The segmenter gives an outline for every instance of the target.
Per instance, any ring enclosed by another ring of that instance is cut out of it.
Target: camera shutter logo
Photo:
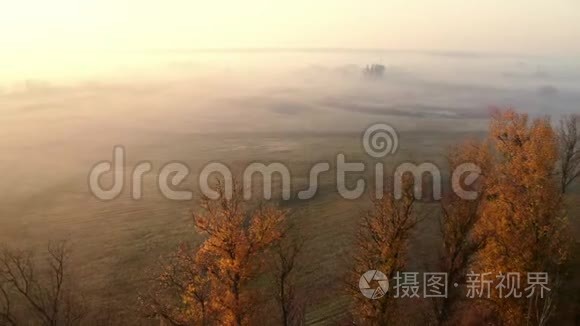
[[[359,288],[362,294],[366,297],[372,299],[378,299],[382,297],[387,293],[389,286],[388,278],[385,274],[380,271],[376,270],[369,270],[362,275],[359,280]],[[370,286],[376,284],[378,283],[378,287],[374,288]]]

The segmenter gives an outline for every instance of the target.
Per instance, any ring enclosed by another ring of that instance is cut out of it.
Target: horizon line
[[[199,48],[158,48],[139,50],[126,50],[131,51],[158,52],[161,53],[165,52],[182,53],[201,53],[205,52],[210,53],[244,52],[249,53],[310,53],[395,53],[406,54],[404,53],[439,56],[471,58],[486,57],[549,57],[554,55],[513,53],[507,52],[492,52],[472,50],[453,50],[431,49],[407,49],[360,47],[201,47]]]

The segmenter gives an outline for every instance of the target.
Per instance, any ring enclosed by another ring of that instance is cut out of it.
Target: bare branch
[[[565,193],[570,184],[580,176],[580,131],[578,128],[578,115],[570,115],[562,118],[558,134],[560,149],[559,171],[561,179],[560,184],[562,193]]]

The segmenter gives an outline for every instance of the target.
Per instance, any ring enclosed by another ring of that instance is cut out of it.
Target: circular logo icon
[[[367,154],[375,158],[381,158],[391,154],[395,154],[398,148],[398,135],[395,129],[390,125],[383,123],[379,123],[370,126],[364,131],[362,144]]]
[[[372,299],[378,299],[382,297],[387,293],[389,286],[388,278],[385,274],[380,271],[376,270],[369,270],[362,275],[359,280],[359,288],[362,294],[366,297]],[[375,288],[371,287],[378,282],[378,286]]]

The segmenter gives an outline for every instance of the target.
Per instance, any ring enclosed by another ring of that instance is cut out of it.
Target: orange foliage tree
[[[460,179],[464,190],[476,192],[478,196],[472,200],[465,200],[452,191],[447,192],[441,202],[442,215],[440,221],[440,227],[443,243],[440,259],[440,270],[448,274],[448,284],[461,284],[465,283],[465,277],[478,252],[485,245],[485,237],[475,233],[475,228],[481,217],[483,207],[485,203],[485,194],[487,190],[487,181],[491,167],[491,155],[488,142],[468,141],[452,150],[448,156],[448,162],[451,172],[462,164],[467,163],[477,164],[481,171],[476,180],[468,185]],[[439,324],[444,324],[460,317],[456,313],[464,303],[465,294],[461,288],[450,287],[447,297],[434,299],[435,315]]]
[[[495,150],[492,169],[486,179],[485,204],[482,209],[482,215],[476,227],[478,235],[486,237],[485,245],[480,252],[473,267],[482,272],[489,272],[493,275],[509,272],[520,273],[523,288],[527,287],[526,276],[528,272],[549,272],[551,286],[557,285],[558,273],[567,256],[569,239],[565,231],[567,220],[562,208],[562,198],[558,183],[553,175],[558,157],[558,149],[557,138],[548,118],[540,118],[532,120],[525,114],[519,114],[512,110],[497,112],[492,116],[490,128],[490,142]],[[516,325],[525,321],[535,324],[544,324],[552,313],[555,289],[547,296],[541,299],[537,290],[531,298],[500,298],[496,290],[488,302],[492,302],[492,309],[498,312],[506,325]]]
[[[357,249],[354,258],[354,265],[347,283],[347,287],[354,299],[352,313],[355,324],[376,325],[387,325],[397,319],[395,303],[390,291],[378,300],[371,300],[361,295],[358,286],[358,279],[369,270],[377,270],[382,272],[390,279],[405,268],[407,262],[406,257],[410,235],[419,220],[413,209],[415,201],[413,179],[410,175],[406,173],[403,177],[400,199],[396,199],[393,191],[386,192],[380,199],[373,199],[373,209],[362,216],[359,230],[356,241]]]
[[[202,243],[194,248],[183,246],[163,263],[161,274],[155,278],[153,286],[149,293],[141,296],[145,316],[151,318],[159,318],[173,325],[244,325],[255,324],[257,309],[267,300],[259,293],[264,291],[258,282],[265,274],[266,261],[274,256],[269,252],[285,235],[285,219],[287,212],[273,207],[259,206],[251,208],[243,201],[238,186],[234,189],[232,198],[227,198],[225,188],[221,184],[217,186],[221,198],[214,200],[204,197],[201,201],[202,212],[193,216],[195,226],[205,237]],[[289,288],[293,285],[285,279],[284,287]]]
[[[248,209],[242,199],[239,190],[235,191],[232,198],[226,198],[224,188],[220,187],[220,199],[216,201],[206,198],[202,199],[201,206],[205,211],[201,214],[194,214],[194,222],[197,229],[207,236],[198,253],[199,258],[208,262],[208,274],[212,289],[212,307],[220,316],[220,322],[229,325],[244,325],[250,322],[258,302],[257,288],[251,284],[259,276],[264,264],[265,252],[282,238],[286,211],[270,207],[260,206],[252,210]]]
[[[162,272],[154,278],[153,285],[147,293],[141,294],[139,298],[144,316],[150,318],[160,318],[173,325],[212,325],[215,321],[215,313],[210,305],[212,291],[210,282],[208,278],[208,263],[198,259],[197,254],[198,248],[185,245],[181,245],[176,252],[169,256],[162,263]]]

